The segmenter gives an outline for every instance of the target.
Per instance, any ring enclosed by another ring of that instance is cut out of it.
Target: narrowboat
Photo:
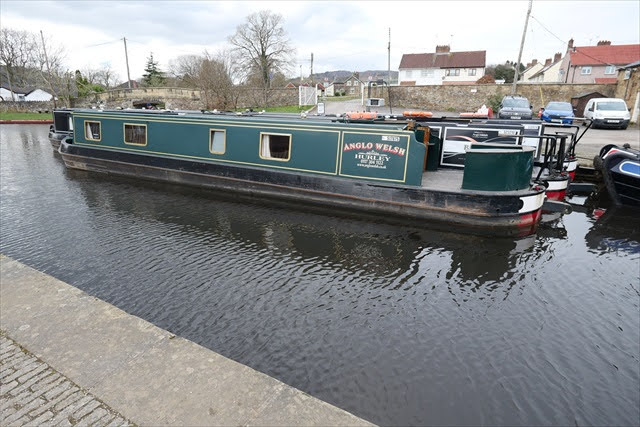
[[[534,161],[533,181],[546,187],[546,199],[560,202],[564,200],[571,177],[571,173],[575,174],[577,163],[575,156],[569,158],[568,153],[571,147],[575,147],[574,138],[566,129],[552,134],[546,133],[543,123],[539,120],[521,120],[517,121],[498,119],[434,118],[426,114],[418,119],[420,125],[428,126],[436,137],[439,150],[438,166],[448,168],[465,168],[466,148],[473,144],[479,143],[492,144],[508,144],[514,149],[524,146],[533,147]],[[401,116],[392,117],[396,120],[405,118],[406,112]],[[566,140],[571,137],[571,144]],[[565,210],[570,209],[565,205]]]
[[[71,115],[72,109],[57,109],[53,111],[53,123],[49,129],[48,138],[54,150],[57,152],[59,148],[61,140],[73,134],[73,121]]]
[[[527,235],[535,232],[545,198],[544,187],[531,182],[535,151],[533,147],[468,147],[464,167],[458,170],[427,170],[431,156],[438,156],[438,151],[429,152],[430,128],[415,123],[378,125],[334,122],[329,120],[272,115],[239,115],[221,113],[135,110],[78,110],[68,112],[74,131],[61,141],[59,151],[66,166],[70,168],[204,187],[222,192],[233,192],[256,197],[277,199],[299,205],[305,204],[362,212],[423,225],[446,225],[447,229],[505,235]]]
[[[594,160],[594,168],[601,171],[606,188],[612,200],[618,205],[626,205],[634,207],[640,207],[640,151],[631,148],[629,144],[625,144],[622,148],[615,145],[608,145],[602,148],[599,154]]]

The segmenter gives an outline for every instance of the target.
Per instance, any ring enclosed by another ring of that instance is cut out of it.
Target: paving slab
[[[33,366],[16,376],[20,363],[9,375],[12,389],[21,389],[14,381],[38,379],[31,388],[22,387],[20,397],[31,399],[30,408],[10,413],[10,421],[21,423],[24,415],[32,412],[31,423],[35,419],[46,424],[50,421],[70,425],[83,419],[104,424],[123,421],[141,425],[372,425],[366,421],[259,372],[129,314],[74,287],[0,254],[0,330],[51,368],[64,376],[62,382],[52,382],[48,376],[48,387],[43,387],[37,396],[30,396],[40,381],[38,367]],[[100,399],[93,403],[76,395],[79,389]],[[71,412],[65,403],[81,402],[83,407]],[[11,350],[2,355],[2,360],[10,360]],[[0,349],[9,348],[12,343],[0,343]],[[66,380],[74,384],[67,387]]]

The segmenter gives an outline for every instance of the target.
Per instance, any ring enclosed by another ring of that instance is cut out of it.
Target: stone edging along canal
[[[372,425],[366,421],[257,371],[222,356],[127,313],[78,289],[5,256],[0,254],[0,328],[15,341],[63,375],[135,424],[146,425]]]

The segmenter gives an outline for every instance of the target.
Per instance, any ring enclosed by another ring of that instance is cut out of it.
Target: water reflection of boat
[[[621,251],[633,253],[640,253],[640,221],[637,210],[632,208],[620,206],[613,206],[606,209],[595,209],[591,211],[597,219],[585,237],[588,247],[599,252],[608,251]]]
[[[536,241],[535,236],[519,239],[502,238],[490,240],[479,236],[461,234],[361,220],[345,216],[336,216],[329,213],[293,212],[275,207],[271,204],[242,203],[183,187],[147,182],[141,185],[136,182],[137,197],[130,197],[131,181],[125,178],[111,177],[98,180],[86,172],[68,170],[68,176],[77,182],[89,208],[96,211],[94,216],[105,218],[105,211],[112,211],[116,217],[129,217],[132,224],[151,220],[179,227],[184,239],[212,242],[220,239],[237,243],[238,250],[273,254],[286,254],[329,267],[343,269],[360,274],[372,274],[390,283],[406,280],[399,276],[410,276],[414,280],[428,280],[429,271],[442,271],[463,281],[494,280],[499,282],[510,276],[522,254],[530,251]],[[422,260],[428,258],[428,267]],[[479,250],[484,256],[478,258]]]

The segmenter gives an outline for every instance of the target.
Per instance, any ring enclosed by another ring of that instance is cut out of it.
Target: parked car
[[[630,119],[630,113],[624,100],[617,98],[592,98],[585,107],[584,117],[593,120],[593,127],[607,127],[627,129]]]
[[[575,116],[572,105],[568,102],[562,102],[552,101],[547,104],[546,107],[542,108],[541,115],[541,119],[546,122],[555,122],[565,124],[572,124]]]
[[[532,119],[532,106],[526,97],[518,96],[513,96],[509,95],[504,97],[501,102],[498,114],[498,118],[503,119]]]

